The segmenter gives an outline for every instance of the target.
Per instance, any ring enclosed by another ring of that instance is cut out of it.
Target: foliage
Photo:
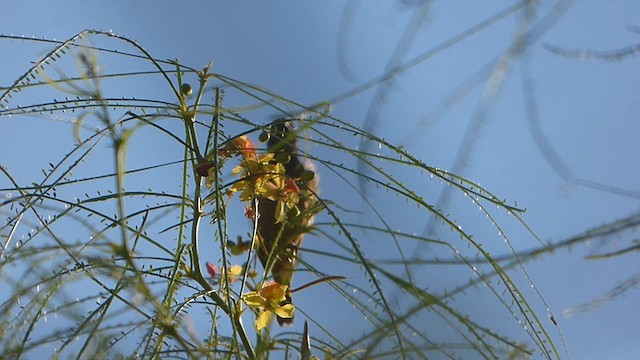
[[[517,358],[530,356],[560,359],[562,353],[548,327],[556,321],[528,275],[501,222],[522,224],[518,236],[534,236],[519,217],[523,210],[469,180],[431,166],[403,149],[331,115],[329,104],[302,105],[254,85],[213,72],[212,63],[199,70],[174,60],[157,60],[136,42],[110,32],[84,31],[66,41],[20,40],[52,47],[11,85],[0,88],[0,116],[24,121],[29,115],[72,120],[73,138],[52,138],[50,146],[66,146],[67,153],[57,158],[54,150],[43,152],[43,159],[55,158],[39,179],[20,180],[3,166],[1,191],[12,194],[1,201],[3,248],[0,264],[3,287],[0,309],[2,357],[16,357],[50,353],[55,357],[232,358],[310,358],[443,357]],[[251,225],[251,204],[258,196],[278,201],[277,219],[283,222],[299,203],[297,185],[283,177],[285,161],[277,161],[266,145],[250,146],[250,139],[269,129],[267,119],[274,114],[297,123],[300,156],[315,162],[323,191],[314,194],[316,223],[305,232],[293,286],[277,283],[258,261],[255,230]],[[438,187],[450,187],[477,212],[471,220],[446,213],[434,206],[433,195]],[[446,241],[418,234],[424,224],[407,224],[394,208],[413,213],[449,230]],[[291,317],[295,306],[281,303],[289,296],[296,298],[296,319],[291,329],[270,324],[272,316]],[[505,243],[511,258],[497,261],[486,243]],[[496,239],[474,239],[474,227],[493,226]],[[468,302],[493,314],[489,320],[470,313]],[[356,148],[354,143],[364,139],[378,145],[374,150]],[[352,338],[334,335],[348,324],[353,331]],[[451,259],[467,271],[448,273]]]

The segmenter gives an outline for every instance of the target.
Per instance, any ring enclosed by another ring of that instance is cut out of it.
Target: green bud
[[[270,138],[270,133],[266,131],[262,131],[259,136],[259,141],[265,143],[263,142],[267,142]]]
[[[280,152],[275,155],[275,159],[277,163],[283,164],[287,164],[291,159],[291,157],[289,153],[287,152]]]
[[[187,96],[191,95],[193,91],[191,85],[187,83],[183,83],[181,87],[181,91],[183,96]]]
[[[302,172],[299,178],[300,180],[305,182],[310,181],[315,178],[315,172],[308,170],[306,170]]]

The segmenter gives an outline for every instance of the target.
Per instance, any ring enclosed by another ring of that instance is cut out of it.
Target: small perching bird
[[[283,165],[284,173],[280,179],[276,179],[281,189],[281,197],[257,197],[257,254],[266,271],[270,270],[274,281],[287,287],[286,299],[280,305],[291,304],[291,282],[298,257],[298,251],[305,234],[311,231],[313,216],[317,213],[319,205],[316,200],[316,196],[318,189],[318,181],[313,164],[309,160],[301,161],[297,147],[297,135],[296,130],[291,120],[276,120],[268,126],[267,130],[261,136],[261,141],[266,139],[268,151],[273,154],[273,161]],[[294,317],[284,318],[278,317],[277,320],[280,325],[292,323]]]

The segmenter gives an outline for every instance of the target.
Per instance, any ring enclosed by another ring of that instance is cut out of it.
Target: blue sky
[[[631,0],[611,2],[593,1],[558,2],[567,6],[566,11],[540,28],[539,37],[518,59],[505,57],[523,17],[518,12],[441,50],[393,79],[383,100],[375,97],[377,87],[334,104],[333,115],[404,147],[428,164],[453,171],[460,149],[469,149],[459,174],[528,209],[522,218],[544,242],[559,241],[638,211],[640,168],[634,154],[640,153],[637,94],[640,89],[640,69],[637,55],[614,61],[560,56],[545,49],[546,44],[570,50],[612,51],[639,44],[640,3]],[[77,1],[57,3],[24,1],[4,4],[0,19],[0,33],[64,39],[84,29],[108,30],[135,39],[158,59],[178,58],[181,62],[200,69],[212,58],[215,72],[258,85],[305,105],[333,98],[385,73],[386,69],[419,56],[508,7],[502,2],[437,2],[423,7],[392,1],[379,2],[351,1],[347,5],[323,2],[248,2],[244,4],[193,2],[186,5],[168,1],[150,3],[117,1],[89,4]],[[593,311],[562,317],[562,311],[598,297],[639,271],[634,253],[611,260],[584,260],[585,256],[598,252],[609,252],[629,246],[635,236],[625,233],[556,252],[526,264],[529,274],[556,315],[573,359],[627,358],[640,352],[637,327],[640,316],[636,306],[637,288]],[[0,118],[0,161],[25,182],[50,161],[41,155],[68,149],[63,146],[55,150],[54,133],[71,142],[71,126],[32,117],[18,124],[15,119]],[[0,75],[0,85],[10,84],[43,50],[26,42],[0,40],[5,70]],[[497,255],[509,252],[493,230],[474,223],[476,215],[463,200],[453,196],[449,211],[479,230],[477,238],[487,239],[485,246]],[[539,128],[552,148],[546,159],[536,144],[535,131],[528,121],[522,87],[523,74],[534,80]],[[427,219],[410,217],[403,212],[386,209],[393,223],[406,225],[407,231],[420,232]],[[538,244],[517,225],[506,225],[517,250],[531,249]],[[481,70],[498,59],[509,60],[507,71],[495,86]],[[465,97],[450,105],[440,105],[449,94],[476,75],[478,79]],[[131,84],[129,91],[167,98],[166,90],[144,84]],[[337,199],[341,191],[324,175],[322,194]],[[603,184],[627,192],[622,195],[589,187],[585,183]],[[540,6],[534,22],[550,14],[555,3]],[[177,156],[172,149],[159,147],[157,158]],[[375,126],[367,112],[374,101],[378,104]],[[24,146],[24,131],[31,128],[30,146]],[[414,186],[421,187],[425,179],[407,178]],[[563,165],[547,161],[551,150]],[[24,168],[22,158],[32,158],[33,167]],[[478,131],[465,137],[466,130],[476,123]],[[120,65],[105,61],[104,66],[110,70]],[[140,147],[154,146],[153,142],[141,142]],[[440,194],[431,194],[430,201],[436,202]],[[14,156],[18,147],[22,156]],[[148,160],[132,158],[132,162]]]

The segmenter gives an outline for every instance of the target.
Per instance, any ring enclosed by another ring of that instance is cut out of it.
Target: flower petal
[[[267,303],[265,299],[261,295],[256,292],[250,292],[243,295],[243,299],[247,306],[254,308],[264,307]]]
[[[255,323],[256,330],[259,331],[267,326],[271,322],[273,317],[273,313],[269,310],[265,310],[261,311]]]
[[[234,265],[229,268],[229,275],[234,276],[238,276],[242,274],[243,272],[243,266],[239,265]]]
[[[275,312],[279,317],[284,318],[292,318],[295,308],[293,304],[285,304],[285,305],[277,307],[275,310]]]
[[[208,273],[211,278],[215,278],[218,271],[217,267],[213,264],[210,262],[206,262],[206,268]]]
[[[281,222],[285,219],[286,213],[285,203],[282,201],[278,201],[277,204],[275,213],[275,217],[276,223],[280,223]]]
[[[271,282],[264,286],[260,292],[260,294],[266,301],[279,302],[285,299],[285,295],[288,285],[282,285],[274,281],[275,282]]]
[[[289,192],[297,194],[300,191],[294,179],[292,178],[287,177],[285,180],[285,185],[284,189]]]

